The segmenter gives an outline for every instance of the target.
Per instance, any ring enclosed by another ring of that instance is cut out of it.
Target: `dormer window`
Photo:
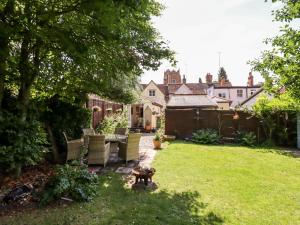
[[[149,90],[149,96],[155,96],[155,90]]]

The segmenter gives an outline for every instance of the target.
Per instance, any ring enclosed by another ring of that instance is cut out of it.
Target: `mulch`
[[[26,185],[31,186],[35,193],[39,193],[43,188],[46,183],[50,177],[54,175],[54,167],[50,164],[46,163],[40,165],[28,167],[23,169],[22,174],[18,178],[14,178],[10,176],[6,175],[0,175],[0,216],[7,216],[14,215],[17,213],[35,209],[38,207],[38,198],[34,195],[30,194],[26,194],[20,198],[14,201],[11,201],[7,203],[3,201],[4,196],[12,190],[21,186]]]

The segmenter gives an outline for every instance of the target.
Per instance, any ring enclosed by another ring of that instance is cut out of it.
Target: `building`
[[[248,82],[246,86],[232,86],[231,82],[226,78],[222,78],[217,81],[213,81],[213,75],[209,73],[206,76],[206,80],[205,84],[200,77],[197,83],[188,83],[185,75],[181,76],[180,70],[169,70],[169,69],[164,72],[163,83],[158,84],[151,80],[148,84],[142,84],[142,91],[140,101],[135,104],[131,105],[129,111],[131,112],[129,118],[131,127],[138,128],[144,128],[146,124],[151,124],[151,128],[158,128],[160,124],[160,119],[167,106],[168,108],[173,106],[180,107],[180,103],[186,107],[192,104],[196,104],[199,108],[210,108],[223,110],[227,110],[235,107],[259,90],[262,85],[254,85],[254,79],[252,73],[249,73]]]
[[[231,101],[231,108],[234,108],[240,104],[261,89],[262,85],[260,84],[254,85],[254,78],[251,72],[250,71],[248,78],[248,80],[247,85],[243,86],[233,86],[229,81],[227,82],[223,81],[219,82],[212,82],[212,76],[213,75],[209,74],[206,75],[206,79],[210,84],[208,89],[207,92],[210,97],[217,97],[229,100]]]

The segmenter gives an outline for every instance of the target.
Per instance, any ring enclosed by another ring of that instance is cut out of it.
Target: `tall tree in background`
[[[218,80],[220,83],[222,79],[225,79],[226,82],[228,79],[227,74],[224,68],[225,67],[221,67],[219,70],[218,75]]]
[[[94,93],[115,100],[126,102],[132,100],[132,91],[135,87],[138,79],[144,69],[157,69],[163,59],[173,61],[173,52],[170,51],[153,26],[150,18],[160,15],[162,7],[156,0],[149,0],[136,1],[128,0],[88,0],[5,0],[0,2],[0,107],[2,102],[5,88],[17,95],[17,106],[19,110],[21,120],[25,121],[30,100],[33,96],[51,96],[57,93],[68,98],[78,94]]]
[[[300,28],[299,24],[300,12],[300,1],[294,0],[271,0],[274,2],[281,2],[283,6],[279,9],[273,12],[275,21],[282,22],[283,24],[280,30],[280,34],[276,37],[267,39],[264,43],[271,45],[271,50],[267,50],[263,52],[260,58],[252,62],[254,69],[262,74],[265,79],[265,88],[276,95],[283,86],[287,92],[296,100],[300,98]]]

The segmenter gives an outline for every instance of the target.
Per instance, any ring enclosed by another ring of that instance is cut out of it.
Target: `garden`
[[[127,185],[126,180],[119,175],[109,173],[101,177],[96,191],[97,195],[90,203],[75,203],[71,204],[65,203],[28,211],[1,218],[0,224],[25,224],[147,224],[254,224],[300,224],[300,209],[299,205],[300,197],[299,189],[300,181],[300,163],[299,158],[295,158],[289,155],[285,155],[276,149],[260,148],[252,148],[236,146],[201,145],[177,141],[169,144],[167,148],[159,152],[153,164],[157,171],[154,178],[159,187],[155,192],[131,190]]]

